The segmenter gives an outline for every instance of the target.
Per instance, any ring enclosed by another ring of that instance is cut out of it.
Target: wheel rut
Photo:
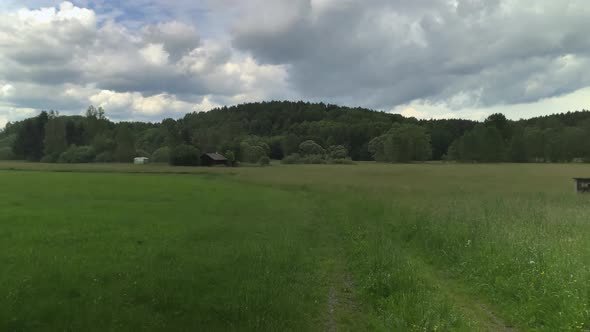
[[[428,282],[439,289],[442,294],[444,294],[458,307],[468,320],[472,328],[478,331],[505,332],[514,332],[519,331],[516,327],[500,317],[491,307],[491,306],[469,294],[463,288],[459,283],[444,276],[433,267],[419,258],[414,258],[421,266],[423,273],[423,278]]]

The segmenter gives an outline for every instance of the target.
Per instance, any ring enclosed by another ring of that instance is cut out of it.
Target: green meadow
[[[0,331],[575,331],[590,330],[590,195],[574,194],[571,177],[590,176],[590,166],[545,164],[440,164],[274,165],[267,167],[213,168],[188,168],[153,165],[70,165],[0,162]]]

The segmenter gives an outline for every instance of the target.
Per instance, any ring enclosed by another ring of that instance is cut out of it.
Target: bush
[[[299,147],[300,151],[303,156],[322,155],[326,153],[325,149],[318,144],[312,140],[309,140],[302,142]]]
[[[141,149],[137,149],[135,155],[135,157],[144,157],[149,158],[152,156],[146,151]]]
[[[191,145],[187,145],[183,144],[176,147],[171,151],[170,160],[170,164],[176,166],[198,166],[200,163],[200,151],[195,147]]]
[[[329,157],[332,159],[339,160],[343,160],[347,158],[348,156],[348,152],[346,148],[342,145],[338,145],[334,146],[330,146],[329,149]]]
[[[355,163],[349,158],[328,158],[324,155],[310,155],[302,157],[300,154],[293,154],[284,158],[280,163],[287,164],[335,164],[352,165]]]
[[[59,158],[61,154],[59,153],[52,153],[46,155],[41,158],[40,162],[45,163],[54,163],[58,162]]]
[[[161,148],[160,148],[155,151],[154,152],[151,157],[151,161],[155,163],[169,163],[170,161],[170,148],[168,147],[163,147]]]
[[[79,146],[72,145],[64,152],[60,156],[58,160],[59,163],[89,163],[93,161],[96,156],[94,148],[90,146]]]
[[[326,160],[323,155],[309,155],[301,159],[301,161],[305,164],[326,164]]]
[[[255,136],[248,136],[241,141],[240,146],[240,151],[239,156],[240,160],[249,163],[257,163],[263,156],[268,156],[270,152],[270,148],[262,138]]]
[[[237,165],[236,161],[235,154],[233,151],[229,150],[223,154],[226,158],[228,161],[228,166],[234,167]]]
[[[96,156],[95,161],[95,162],[102,163],[106,163],[113,162],[114,160],[113,153],[109,151],[105,151],[105,152],[100,153]]]
[[[244,161],[250,163],[254,163],[258,162],[261,158],[267,155],[264,148],[260,146],[255,146],[249,145],[245,143],[242,143],[240,147],[242,156],[242,161]]]
[[[11,148],[9,147],[4,147],[0,148],[0,160],[11,160],[15,158],[15,156]]]
[[[99,134],[93,139],[92,144],[92,145],[97,153],[98,154],[108,151],[115,151],[116,147],[116,143],[114,139],[112,138],[113,134],[111,133],[104,132],[104,133]]]
[[[284,164],[325,164],[328,162],[327,161],[324,155],[312,155],[302,156],[299,154],[293,154],[284,158],[281,162]]]
[[[266,166],[270,165],[270,158],[267,156],[263,156],[258,160],[258,164],[263,167]]]
[[[329,164],[333,164],[350,165],[354,165],[355,163],[349,158],[344,158],[342,159],[330,159],[327,161]]]
[[[286,164],[296,164],[300,163],[301,156],[299,154],[295,153],[296,154],[292,154],[286,157],[281,160],[281,163]]]

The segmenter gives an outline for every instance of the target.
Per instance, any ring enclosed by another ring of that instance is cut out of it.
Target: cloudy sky
[[[590,107],[590,3],[586,0],[206,0],[74,0],[70,2],[47,0],[0,0],[0,125],[35,114],[42,109],[55,109],[67,114],[79,114],[89,105],[103,106],[113,120],[159,120],[166,117],[179,117],[190,111],[206,111],[217,106],[264,100],[309,100],[372,108],[423,118],[458,117],[480,119],[493,112],[502,112],[513,119]]]

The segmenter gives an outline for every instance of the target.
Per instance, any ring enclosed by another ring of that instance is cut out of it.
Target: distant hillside
[[[586,111],[564,113],[511,122],[500,114],[493,115],[481,123],[462,119],[439,120],[422,120],[361,108],[352,108],[320,103],[292,102],[278,102],[274,101],[225,107],[201,113],[190,113],[178,120],[166,119],[159,123],[124,122],[114,123],[108,120],[104,110],[91,107],[85,116],[60,116],[54,113],[44,113],[40,116],[11,124],[0,134],[0,157],[6,159],[7,147],[14,153],[14,158],[50,161],[59,161],[59,156],[72,146],[85,147],[85,161],[129,161],[135,155],[152,156],[157,150],[164,159],[177,145],[191,145],[202,151],[230,151],[240,160],[250,159],[245,151],[254,146],[259,146],[258,155],[263,152],[275,160],[300,152],[301,142],[313,141],[327,152],[332,147],[342,146],[353,160],[383,159],[387,161],[412,160],[417,144],[428,144],[428,159],[437,160],[443,159],[473,161],[567,161],[590,158],[590,149],[579,142],[590,141],[590,112]],[[577,145],[575,149],[567,145]]]

